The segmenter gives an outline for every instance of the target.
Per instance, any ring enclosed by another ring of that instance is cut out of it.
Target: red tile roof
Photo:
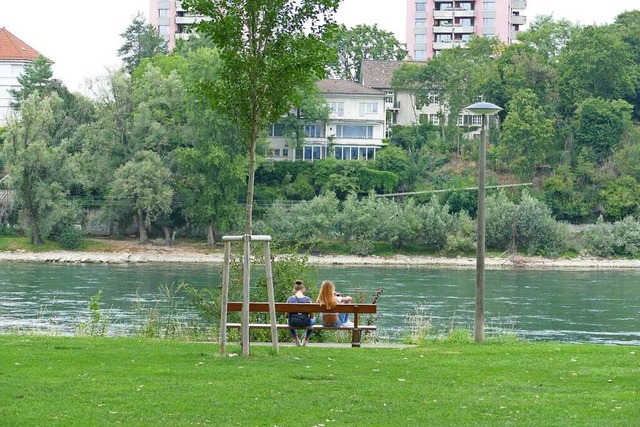
[[[0,30],[0,60],[10,60],[33,61],[41,54],[26,43],[25,43],[3,27]]]

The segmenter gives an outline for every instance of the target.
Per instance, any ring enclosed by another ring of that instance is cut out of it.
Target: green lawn
[[[0,426],[86,426],[101,425],[157,426],[215,425],[232,426],[463,426],[477,425],[586,426],[631,426],[640,420],[640,365],[636,347],[618,346],[515,343],[460,344],[436,343],[413,349],[282,347],[278,355],[274,355],[269,346],[252,346],[250,358],[220,356],[216,344],[129,338],[83,338],[18,335],[0,335]],[[230,346],[230,353],[241,353],[238,346]]]

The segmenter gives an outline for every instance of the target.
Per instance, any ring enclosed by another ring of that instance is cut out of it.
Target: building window
[[[336,125],[336,137],[340,138],[361,139],[373,139],[373,126],[367,126],[345,125]]]
[[[313,138],[320,138],[324,136],[322,131],[322,127],[318,125],[313,124],[311,125],[304,125],[304,132],[306,136],[306,137]]]
[[[439,104],[439,94],[434,92],[430,92],[428,95],[429,104]]]
[[[459,10],[473,10],[473,3],[467,2],[456,3],[456,9]]]
[[[324,156],[324,147],[317,145],[312,145],[310,146],[304,146],[303,157],[304,161],[313,161],[322,159]]]
[[[426,50],[414,50],[414,59],[418,60],[422,60],[426,59]]]
[[[494,27],[495,25],[495,19],[493,18],[483,18],[483,26],[486,27]]]
[[[450,42],[452,38],[451,35],[452,34],[437,34],[436,37],[435,41],[438,42]]]
[[[419,2],[415,4],[415,8],[416,12],[425,12],[426,10],[426,3],[421,3]]]
[[[161,18],[168,18],[169,16],[169,10],[167,9],[158,9],[158,17]]]
[[[429,121],[434,125],[439,125],[439,118],[438,114],[429,114]]]
[[[472,115],[471,120],[471,124],[477,126],[481,126],[482,124],[482,115]]]
[[[485,1],[483,4],[483,10],[488,11],[494,11],[495,9],[495,3],[493,2]]]
[[[366,102],[364,103],[360,103],[359,106],[359,113],[360,117],[364,117],[366,115],[377,114],[378,112],[378,103],[372,102]]]
[[[269,136],[272,137],[284,137],[285,135],[285,125],[283,124],[273,124],[269,126]]]
[[[416,18],[415,21],[414,27],[417,28],[425,28],[426,26],[426,19],[422,18]]]
[[[159,34],[164,35],[169,34],[169,26],[167,25],[159,25],[158,28]]]
[[[394,91],[392,90],[384,90],[385,98],[384,97],[385,103],[386,104],[394,104]]]
[[[464,116],[461,114],[460,113],[457,119],[457,125],[460,126],[464,125]]]
[[[426,34],[415,34],[415,42],[418,43],[425,43],[427,42],[427,38]]]
[[[282,155],[283,157],[287,157],[288,159],[289,155],[289,151],[288,148],[283,148],[282,151]]]
[[[328,105],[331,111],[331,113],[333,113],[338,117],[344,117],[344,102],[329,102]]]
[[[280,157],[280,149],[274,149],[274,157]]]

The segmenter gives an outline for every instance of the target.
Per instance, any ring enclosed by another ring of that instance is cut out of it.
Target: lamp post
[[[503,109],[494,104],[486,102],[478,102],[464,108],[471,113],[482,116],[481,140],[479,152],[478,175],[477,229],[476,277],[475,310],[475,324],[474,333],[475,341],[479,343],[484,342],[484,305],[485,283],[485,252],[486,248],[485,237],[485,207],[486,185],[486,164],[487,128],[488,116],[495,114]]]

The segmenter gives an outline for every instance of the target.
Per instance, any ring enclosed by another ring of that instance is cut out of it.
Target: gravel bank
[[[207,263],[222,264],[224,256],[220,253],[204,253],[167,248],[130,252],[81,252],[65,251],[43,252],[38,253],[22,251],[0,252],[0,261],[29,262],[73,263],[106,263],[113,264],[136,263]],[[351,266],[364,265],[387,266],[406,266],[474,268],[476,263],[475,258],[468,257],[444,258],[421,256],[407,256],[399,255],[386,257],[378,256],[363,257],[342,255],[338,256],[329,255],[325,256],[309,256],[311,264],[324,265],[338,265]],[[640,267],[640,260],[613,260],[590,258],[560,259],[553,259],[534,257],[486,258],[486,268],[521,268],[544,269],[630,269]]]

